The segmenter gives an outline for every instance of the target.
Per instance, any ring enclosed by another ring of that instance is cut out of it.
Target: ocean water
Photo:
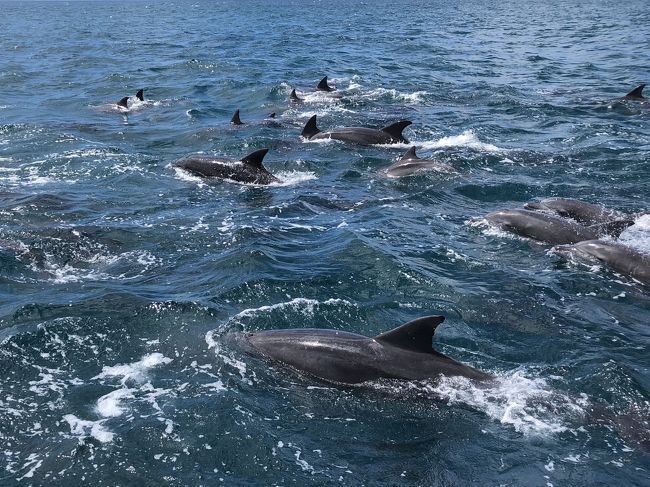
[[[485,213],[550,196],[579,198],[631,213],[650,210],[650,104],[618,100],[638,84],[649,81],[650,10],[646,2],[357,1],[3,1],[0,49],[0,485],[325,485],[409,486],[524,485],[650,485],[650,289],[605,267],[565,261],[543,244],[498,231],[480,222]],[[483,388],[456,378],[416,383],[382,382],[361,387],[336,387],[244,353],[227,339],[232,331],[323,326],[372,336],[427,313],[447,316],[433,341],[437,350],[498,377]],[[301,140],[300,130],[313,113],[322,129],[354,125],[380,127],[404,118],[414,123],[404,132],[421,155],[451,165],[457,174],[430,173],[392,180],[382,174],[411,144],[363,147]],[[171,167],[186,154],[201,153],[237,158],[267,146],[266,167],[283,182],[269,187],[202,181]],[[641,217],[620,238],[630,245],[650,251],[650,217]],[[113,103],[143,87],[145,100],[120,113]],[[337,98],[312,92],[325,74],[341,96]],[[294,86],[305,102],[291,105],[287,97]],[[236,127],[228,122],[237,108],[245,125]]]

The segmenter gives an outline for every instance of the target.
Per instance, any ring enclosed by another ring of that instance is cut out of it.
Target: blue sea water
[[[481,223],[484,214],[550,196],[579,198],[631,213],[649,210],[650,104],[618,100],[638,84],[649,81],[650,10],[646,2],[376,1],[1,1],[0,70],[0,485],[540,485],[650,485],[650,288],[604,267],[565,261],[549,251],[552,246],[500,232]],[[372,336],[427,313],[447,316],[433,341],[437,350],[498,377],[483,388],[457,378],[419,383],[382,382],[361,387],[336,387],[239,351],[226,339],[232,331],[323,326]],[[394,180],[381,173],[411,145],[361,147],[301,140],[302,126],[315,113],[322,129],[354,125],[380,127],[404,118],[414,122],[404,133],[424,156],[452,165],[457,174],[428,173]],[[171,166],[180,157],[199,152],[237,158],[267,146],[266,167],[284,182],[267,187],[201,181]],[[650,217],[641,217],[620,239],[642,250],[650,250]],[[113,104],[143,87],[146,99],[123,114]],[[313,86],[326,74],[341,98],[314,93]],[[287,97],[294,86],[305,102],[291,105]],[[246,125],[235,127],[228,122],[237,108]]]

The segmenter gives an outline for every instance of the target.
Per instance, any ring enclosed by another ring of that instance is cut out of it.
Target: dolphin
[[[322,132],[317,128],[316,121],[317,116],[313,115],[306,124],[302,132],[302,136],[310,140],[328,139],[332,139],[364,145],[399,143],[408,143],[407,139],[403,137],[402,132],[406,127],[412,124],[412,121],[402,120],[378,130],[374,129],[361,127],[353,127],[341,128],[326,132]]]
[[[437,328],[445,319],[441,316],[428,316],[416,319],[372,338],[343,331],[324,329],[284,329],[241,333],[242,338],[257,352],[264,356],[326,381],[347,384],[357,384],[382,378],[409,380],[435,379],[442,375],[449,376],[461,376],[476,380],[491,379],[491,375],[456,361],[432,349],[432,339]]]
[[[117,106],[121,108],[128,109],[128,102],[130,98],[130,97],[127,96],[122,98],[116,103]],[[141,89],[136,93],[135,98],[141,102],[145,101],[144,100],[143,89]]]
[[[457,173],[452,166],[432,160],[422,159],[417,156],[415,146],[413,146],[395,163],[384,170],[385,175],[392,178],[396,178],[406,176],[425,171],[434,171],[452,174]]]
[[[639,101],[647,100],[647,98],[642,95],[642,93],[646,85],[647,84],[641,84],[631,91],[624,96],[623,95],[622,99],[627,100],[641,100]]]
[[[552,212],[564,217],[568,217],[573,219],[582,224],[588,225],[601,224],[617,220],[628,220],[631,226],[634,222],[627,215],[621,212],[598,205],[574,199],[564,198],[547,198],[537,202],[529,202],[524,204],[524,208],[534,210],[542,210]]]
[[[274,176],[263,166],[262,161],[269,149],[261,149],[250,154],[239,161],[220,157],[201,155],[191,155],[177,161],[174,166],[185,170],[197,176],[209,178],[213,177],[232,180],[237,182],[266,185],[280,181]]]
[[[570,220],[557,216],[545,213],[523,209],[507,209],[490,213],[484,218],[489,222],[502,228],[524,236],[554,244],[571,244],[586,240],[593,240],[605,235],[619,236],[622,231],[630,225],[629,221],[616,221],[598,225],[585,226]]]
[[[298,103],[300,103],[304,100],[298,96],[294,87],[291,92],[289,97],[291,102]]]
[[[321,79],[316,88],[319,91],[330,92],[335,91],[335,88],[332,88],[328,83],[328,78],[326,75],[325,77]]]
[[[593,260],[597,260],[606,264],[613,269],[617,271],[631,276],[645,283],[650,284],[650,255],[642,252],[620,243],[600,240],[588,240],[576,243],[572,245],[563,245],[554,247],[552,251],[561,255],[572,255]]]
[[[242,125],[245,124],[241,121],[240,116],[240,111],[238,108],[234,113],[231,119],[231,124],[236,125]]]

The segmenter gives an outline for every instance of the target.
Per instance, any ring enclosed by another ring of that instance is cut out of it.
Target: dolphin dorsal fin
[[[302,99],[298,97],[296,92],[295,88],[291,90],[290,96],[290,100],[295,101],[295,102],[302,101]]]
[[[140,101],[144,101],[143,89],[141,89],[135,94],[136,98]]]
[[[637,87],[624,96],[624,98],[636,99],[643,98],[644,98],[642,94],[643,91],[646,85],[647,84],[642,84]]]
[[[305,126],[302,132],[302,136],[309,139],[320,132],[316,124],[316,115],[313,115],[308,121]]]
[[[412,146],[401,158],[400,160],[405,160],[418,159],[418,157],[416,153],[416,147]]]
[[[276,112],[272,112],[267,116],[270,118],[276,118]]]
[[[117,106],[123,107],[124,108],[128,108],[128,101],[129,97],[127,96],[128,97],[124,97],[117,102]]]
[[[318,83],[317,88],[317,90],[322,91],[329,92],[334,91],[334,89],[328,85],[328,77],[326,76]]]
[[[240,111],[238,108],[234,113],[231,120],[231,123],[235,125],[243,125],[243,123],[240,118]]]
[[[432,340],[436,329],[444,320],[444,316],[428,316],[413,320],[396,328],[376,336],[375,340],[390,344],[397,347],[424,353],[429,353],[433,352],[432,345]]]
[[[265,148],[266,149],[261,149],[254,152],[244,157],[241,161],[244,164],[256,169],[266,170],[263,165],[262,162],[269,149]]]
[[[403,143],[408,143],[408,140],[403,137],[402,132],[405,128],[412,124],[412,122],[407,120],[402,120],[380,129],[384,132],[388,133],[393,139]]]

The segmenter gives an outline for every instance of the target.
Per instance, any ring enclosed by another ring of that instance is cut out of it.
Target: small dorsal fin
[[[416,147],[412,146],[401,158],[400,160],[404,160],[419,159],[416,153]]]
[[[272,112],[267,116],[270,118],[276,118],[276,112]]]
[[[432,353],[432,339],[437,328],[444,320],[444,316],[428,316],[413,320],[396,328],[376,336],[374,339],[398,347],[424,353]]]
[[[334,91],[334,88],[330,87],[328,84],[328,77],[326,76],[318,83],[317,88],[317,90],[322,91],[329,92]]]
[[[302,101],[302,99],[297,96],[295,88],[294,90],[293,88],[290,94],[290,100],[296,102]]]
[[[235,125],[243,125],[243,123],[240,118],[240,111],[238,108],[234,113],[231,119],[231,123]]]
[[[269,149],[265,148],[266,149],[261,149],[254,152],[242,158],[241,162],[247,165],[256,169],[266,170],[263,165],[262,162]]]
[[[308,121],[305,126],[302,132],[302,136],[309,139],[320,132],[316,124],[316,120],[317,116],[313,115]]]
[[[136,98],[140,101],[144,101],[143,89],[141,89],[135,94]]]
[[[402,120],[381,129],[383,131],[387,133],[395,140],[404,143],[408,143],[407,139],[403,137],[402,132],[406,127],[412,124],[412,121]]]
[[[624,98],[631,99],[643,99],[645,98],[642,94],[643,91],[646,85],[647,84],[642,84],[637,87],[625,95]]]
[[[129,97],[127,96],[128,97],[124,97],[117,102],[117,106],[123,107],[124,108],[128,108],[128,101]]]

